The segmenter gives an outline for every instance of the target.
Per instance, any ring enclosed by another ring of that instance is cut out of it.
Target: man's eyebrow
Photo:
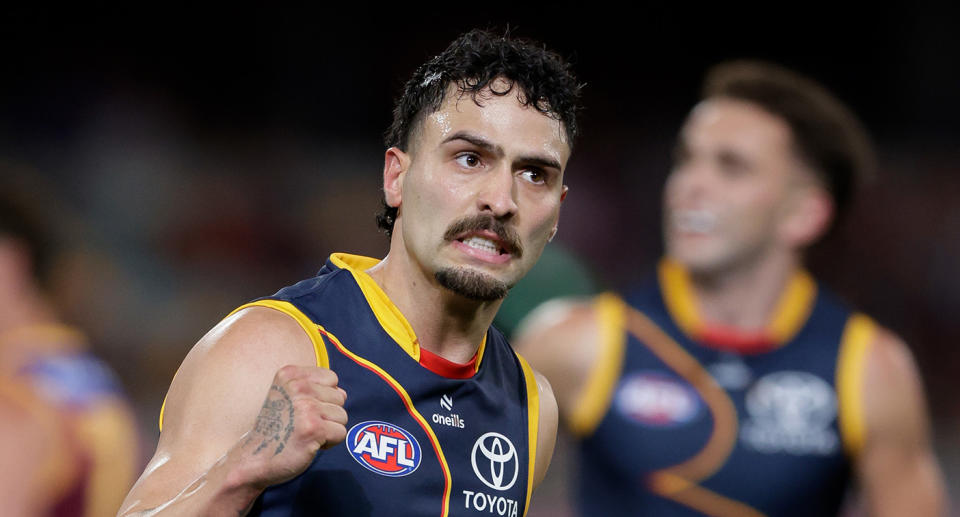
[[[503,156],[505,153],[502,147],[494,144],[481,136],[470,133],[466,131],[458,131],[445,139],[440,143],[443,144],[457,140],[462,140],[476,146],[484,149],[498,156]]]
[[[561,170],[562,168],[559,162],[552,158],[531,155],[529,156],[520,156],[515,162],[535,166],[542,168],[551,168]]]
[[[498,156],[502,156],[506,153],[501,146],[495,144],[480,136],[464,131],[460,131],[451,135],[442,141],[441,144],[445,144],[457,140],[465,141],[475,146],[486,150]],[[546,168],[562,169],[560,163],[554,158],[536,155],[519,156],[516,162]]]

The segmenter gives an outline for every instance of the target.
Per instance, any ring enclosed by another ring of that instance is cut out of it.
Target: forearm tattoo
[[[275,455],[279,454],[284,448],[294,429],[294,409],[291,399],[282,387],[274,384],[271,388],[256,421],[254,432],[248,440],[261,439],[263,440],[253,452],[255,454],[276,443]]]

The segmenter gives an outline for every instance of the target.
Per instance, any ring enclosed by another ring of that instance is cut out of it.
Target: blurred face
[[[681,131],[674,165],[667,181],[664,197],[664,233],[667,254],[694,272],[707,273],[720,271],[756,261],[785,243],[787,222],[795,205],[791,199],[799,183],[808,176],[792,149],[792,135],[785,121],[748,102],[726,99],[710,99],[695,107]]]
[[[398,153],[396,159],[405,164],[393,183],[385,173],[385,188],[388,204],[400,207],[390,254],[399,246],[430,277],[446,288],[467,298],[485,301],[500,299],[531,268],[556,230],[561,202],[565,194],[563,172],[570,154],[565,132],[559,122],[518,101],[516,90],[500,97],[485,90],[478,95],[479,106],[469,95],[461,96],[459,90],[451,88],[441,108],[425,117],[412,138],[410,154],[394,149],[387,152],[388,170],[391,152]],[[498,92],[506,89],[497,84]]]

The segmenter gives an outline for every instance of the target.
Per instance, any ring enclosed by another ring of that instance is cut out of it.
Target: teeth
[[[687,210],[675,212],[673,218],[673,223],[675,227],[681,231],[685,231],[703,233],[708,233],[716,228],[717,218],[715,214],[711,212],[702,210]]]
[[[495,242],[478,236],[473,236],[463,241],[463,243],[473,248],[478,249],[492,253],[498,253],[499,250]]]

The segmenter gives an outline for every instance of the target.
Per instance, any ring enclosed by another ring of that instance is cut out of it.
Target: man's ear
[[[410,155],[396,147],[391,147],[385,151],[383,178],[383,188],[387,205],[396,208],[400,206],[402,201],[402,191],[403,179],[411,161]]]
[[[781,236],[793,247],[807,247],[819,239],[825,234],[833,220],[835,212],[835,208],[831,195],[822,188],[810,186],[796,193],[791,203],[790,213],[781,225]]]

